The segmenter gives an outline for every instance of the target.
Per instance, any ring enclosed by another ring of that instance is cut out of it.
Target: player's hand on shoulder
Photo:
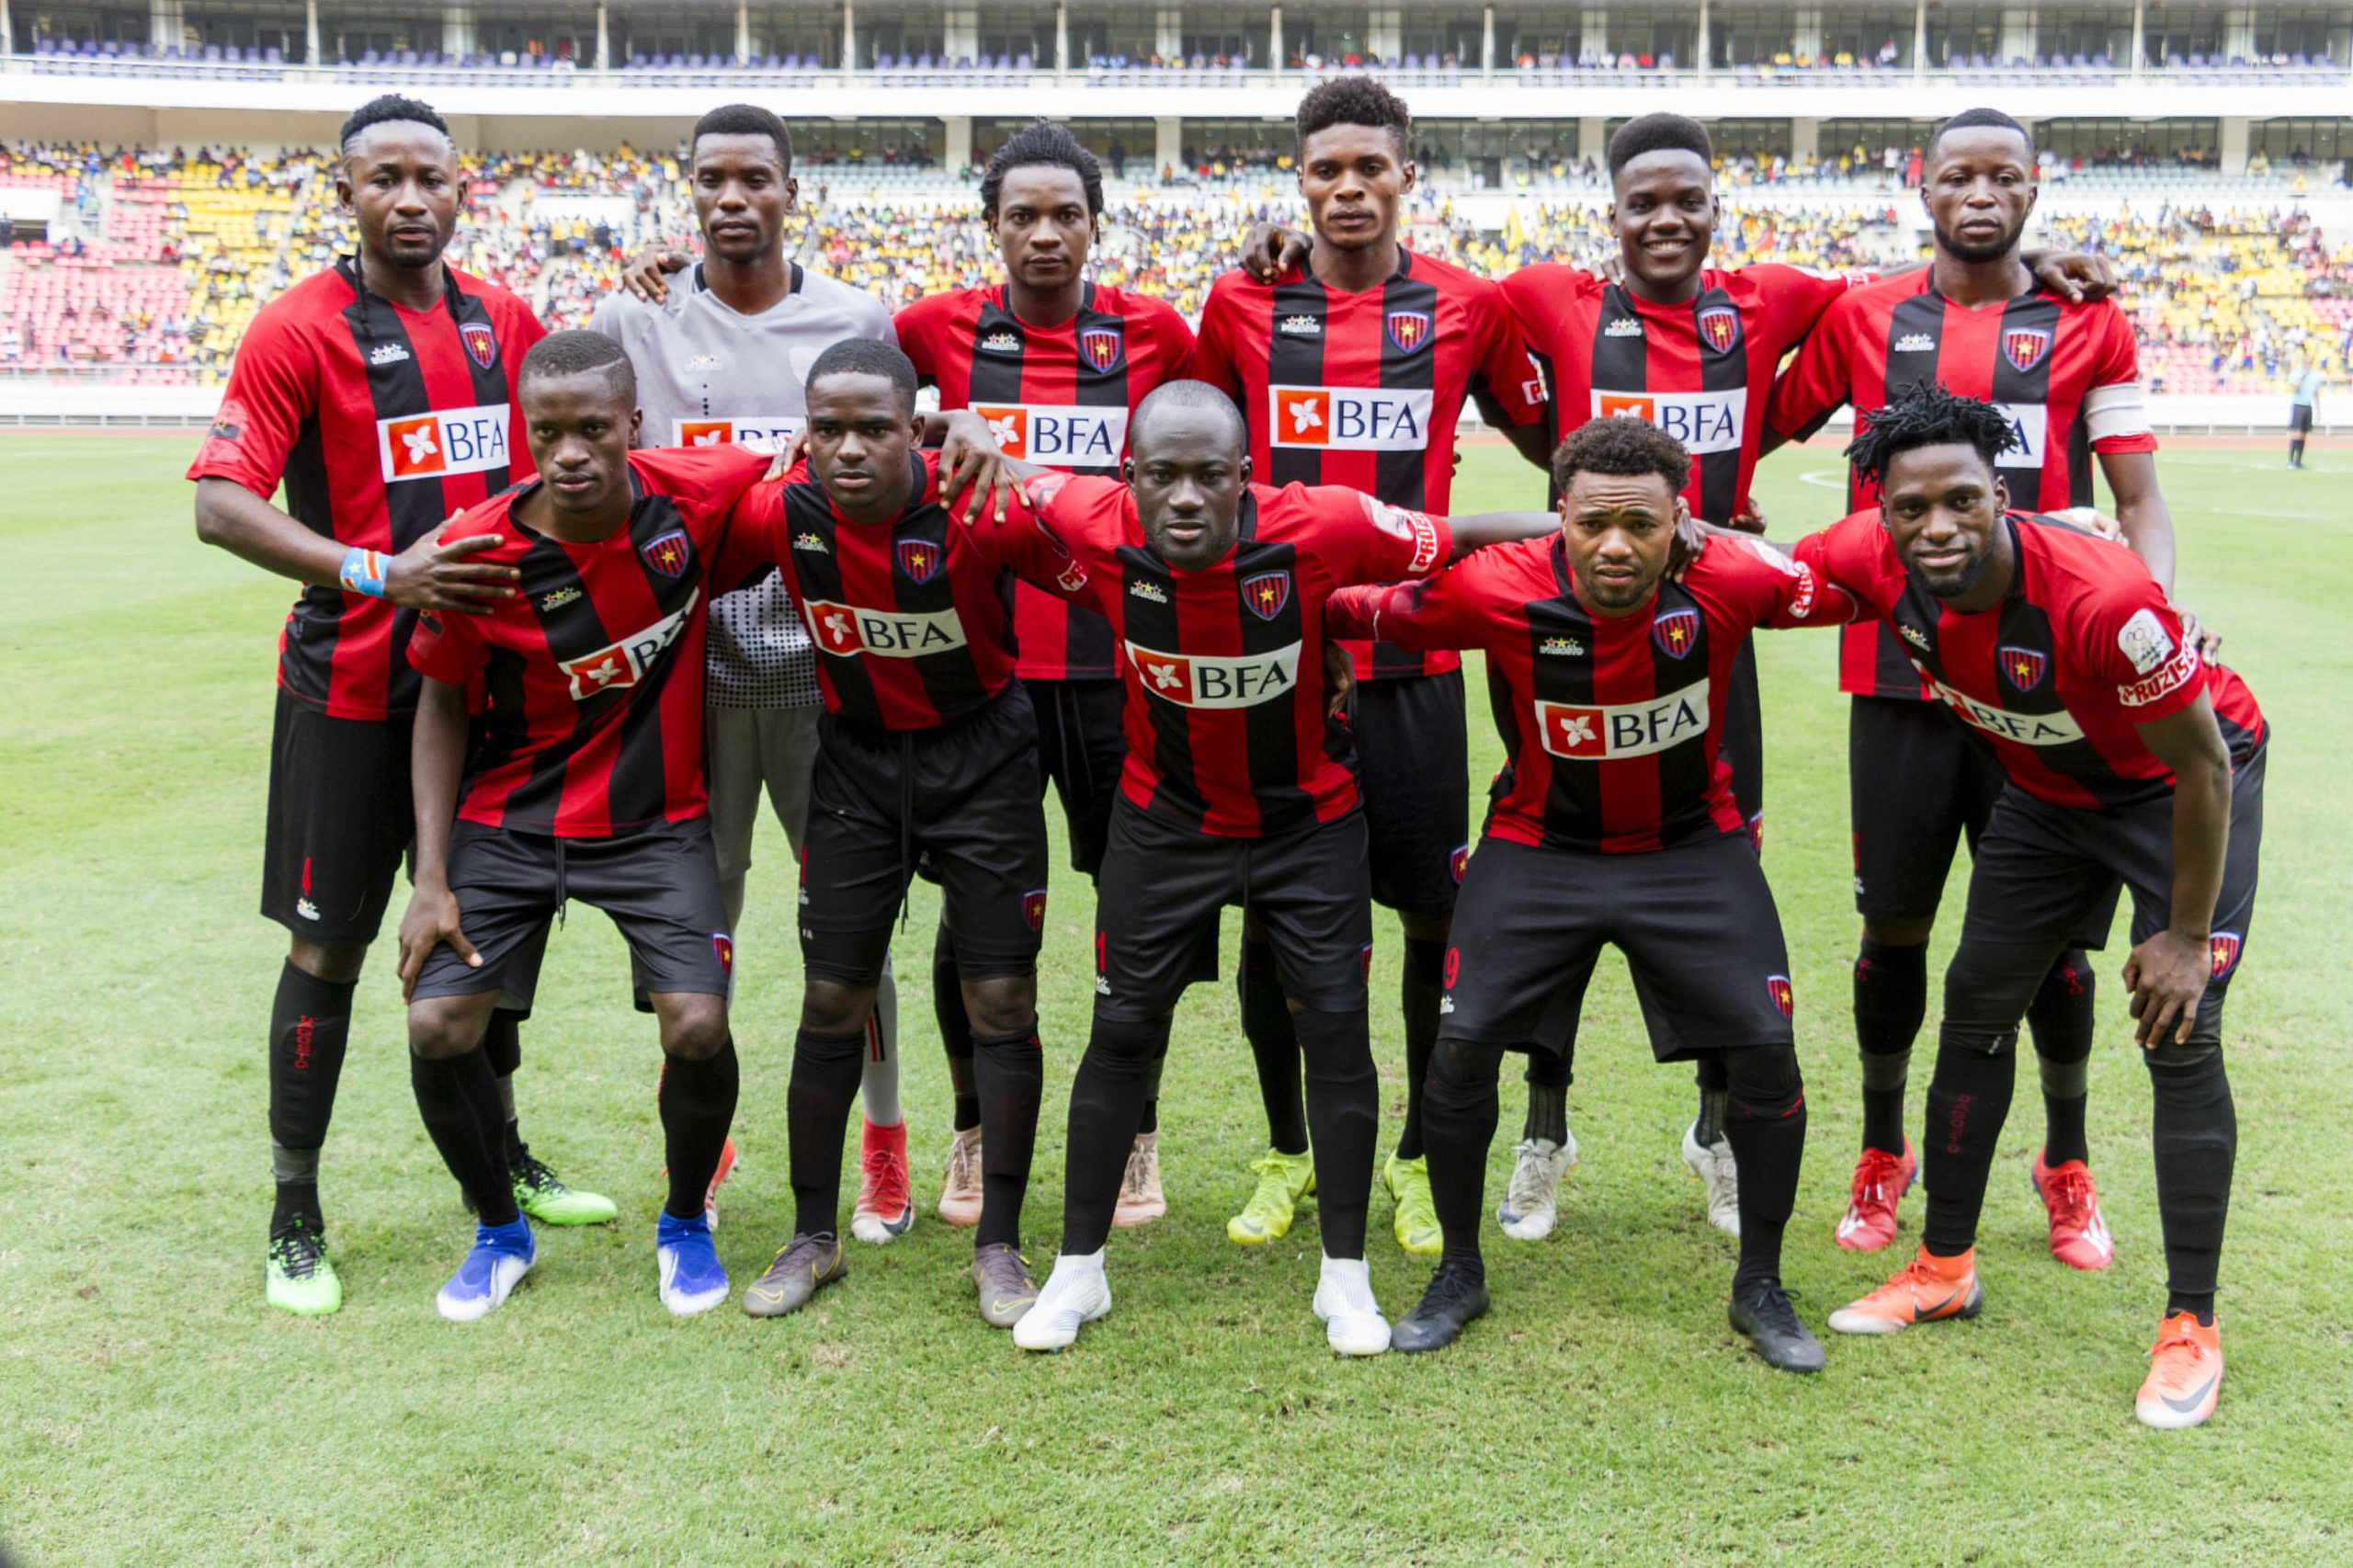
[[[2198,649],[2202,661],[2209,665],[2219,665],[2222,639],[2219,632],[2206,626],[2195,612],[2176,602],[2171,607],[2181,622],[2185,642]]]
[[[2110,258],[2093,254],[2077,252],[2057,252],[2039,256],[2033,271],[2038,283],[2074,302],[2091,302],[2106,299],[2116,292],[2120,279]]]
[[[2105,540],[2130,548],[2130,544],[2120,520],[2090,506],[2061,509],[2051,515],[2084,529]]]
[[[940,448],[940,498],[952,516],[958,515],[957,500],[970,493],[970,500],[960,515],[967,525],[977,525],[993,506],[995,523],[1006,522],[1008,504],[1018,499],[1017,473],[1000,450],[988,420],[968,409],[949,412]]]
[[[808,433],[805,427],[794,432],[775,453],[763,475],[763,482],[780,479],[804,459],[808,449]]]
[[[1763,536],[1768,530],[1768,518],[1760,504],[1751,494],[1730,519],[1731,528],[1744,533]]]
[[[1349,653],[1339,642],[1327,639],[1324,647],[1324,663],[1326,686],[1326,716],[1329,720],[1341,718],[1355,687],[1353,660]]]
[[[657,305],[665,302],[668,292],[668,275],[682,271],[692,265],[693,257],[684,249],[674,246],[643,251],[630,262],[621,275],[621,283],[630,294],[644,301]]]
[[[1261,221],[1254,224],[1244,242],[1240,262],[1245,271],[1258,283],[1272,283],[1288,270],[1304,266],[1313,244],[1308,235],[1290,227]]]
[[[1688,569],[1704,554],[1711,535],[1733,531],[1711,526],[1685,510],[1680,513],[1670,551],[1665,574],[1669,580],[1681,583]]]
[[[497,533],[474,534],[460,538],[449,537],[449,528],[462,514],[453,514],[443,525],[386,561],[384,597],[402,607],[424,610],[451,610],[477,614],[487,613],[498,601],[515,597],[519,572],[514,567],[475,561],[470,558],[503,541]]]
[[[2131,1015],[2137,1020],[2136,1041],[2145,1050],[2187,1040],[2213,968],[2211,943],[2166,928],[2134,947],[2124,967],[2123,980],[2131,992]]]
[[[413,894],[401,923],[398,935],[399,958],[397,971],[402,983],[404,1003],[412,1000],[415,983],[433,949],[446,942],[472,967],[481,967],[480,955],[462,931],[458,901],[446,886],[420,885]]]

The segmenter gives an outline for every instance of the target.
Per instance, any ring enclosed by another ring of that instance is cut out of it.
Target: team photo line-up
[[[1738,1238],[1729,1319],[1778,1369],[1824,1364],[1779,1276],[1807,1130],[1788,956],[1762,857],[1761,732],[1751,631],[1836,626],[1849,722],[1862,1140],[1836,1244],[1883,1249],[1915,1176],[1927,1190],[1919,1247],[1885,1284],[1827,1317],[1839,1334],[1888,1334],[1982,1310],[1973,1237],[2028,1027],[2046,1119],[2032,1173],[2060,1263],[2097,1270],[2111,1261],[2084,1132],[2098,949],[2129,891],[2131,948],[2120,969],[2151,1085],[2167,1297],[2136,1412],[2164,1428],[2206,1421],[2224,1368],[2213,1299],[2236,1140],[2220,1018],[2252,918],[2268,730],[2252,695],[2172,601],[2174,547],[2131,334],[2104,260],[2021,249],[2037,187],[2029,132],[1990,108],[1956,115],[1925,151],[1932,259],[1883,274],[1709,265],[1717,212],[1706,129],[1673,113],[1635,119],[1608,145],[1619,260],[1607,276],[1547,263],[1487,280],[1400,244],[1412,120],[1384,86],[1345,77],[1301,101],[1297,170],[1310,232],[1259,226],[1192,326],[1165,302],[1087,279],[1103,187],[1094,155],[1044,120],[998,148],[978,187],[1004,277],[888,310],[795,261],[782,232],[798,201],[785,123],[745,104],[706,114],[687,147],[701,251],[645,254],[583,330],[548,334],[521,299],[444,265],[466,190],[447,124],[413,98],[373,99],[342,127],[336,182],[358,246],[256,315],[190,475],[199,537],[303,585],[281,638],[261,907],[292,934],[268,1023],[274,1200],[264,1277],[272,1307],[337,1311],[319,1171],[363,960],[410,866],[398,952],[418,1112],[479,1223],[436,1306],[460,1322],[497,1310],[535,1260],[532,1225],[610,1222],[619,1206],[563,1181],[523,1140],[513,1083],[550,922],[575,897],[613,917],[659,1034],[667,1193],[655,1230],[659,1300],[689,1316],[732,1293],[712,1239],[740,1081],[728,1007],[762,799],[795,852],[803,991],[786,1104],[793,1229],[739,1301],[755,1316],[790,1314],[846,1272],[840,1177],[853,1105],[862,1109],[851,1240],[886,1244],[914,1223],[890,939],[918,874],[941,888],[932,990],[955,1106],[938,1214],[972,1230],[979,1313],[1026,1350],[1061,1349],[1110,1309],[1106,1238],[1163,1215],[1157,1087],[1180,995],[1219,974],[1221,910],[1245,911],[1237,993],[1269,1132],[1231,1240],[1267,1244],[1313,1196],[1323,1254],[1313,1309],[1338,1353],[1438,1350],[1488,1309],[1479,1233],[1505,1055],[1525,1053],[1529,1107],[1496,1221],[1520,1241],[1549,1233],[1575,1148],[1565,1108],[1579,1010],[1601,948],[1623,952],[1657,1059],[1694,1063],[1699,1104],[1680,1140],[1714,1224]],[[1092,1025],[1068,1104],[1062,1244],[1041,1286],[1019,1248],[1044,1078],[1035,976],[1049,894],[1048,784],[1097,900]],[[1846,517],[1778,548],[1749,495],[1757,460],[1855,408]],[[1547,510],[1451,516],[1458,424],[1467,402],[1550,482]],[[1368,994],[1376,902],[1400,921],[1406,1117],[1383,1155]],[[1927,941],[1961,840],[1973,862],[1917,1149],[1904,1132],[1909,1058],[1927,1008]],[[1438,1260],[1421,1300],[1392,1327],[1364,1262],[1376,1178],[1403,1249]],[[1473,846],[1462,653],[1475,649],[1507,756]],[[2095,459],[2114,516],[2091,511]]]

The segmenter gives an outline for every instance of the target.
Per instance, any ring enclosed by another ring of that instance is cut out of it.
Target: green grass
[[[2232,1371],[2217,1421],[2198,1434],[2147,1433],[2130,1409],[2163,1298],[2144,1085],[2107,952],[2090,1125],[2120,1260],[2093,1278],[2052,1262],[2025,1174],[2040,1122],[2029,1070],[2004,1142],[1982,1238],[1987,1314],[1885,1342],[1833,1342],[1827,1373],[1805,1381],[1765,1370],[1723,1324],[1732,1245],[1707,1226],[1677,1154],[1689,1079],[1652,1064],[1614,959],[1589,1006],[1572,1114],[1584,1148],[1559,1233],[1540,1246],[1489,1240],[1496,1311],[1444,1356],[1337,1362],[1310,1316],[1317,1227],[1258,1253],[1222,1239],[1264,1133],[1228,988],[1197,989],[1183,1009],[1165,1091],[1170,1217],[1111,1244],[1118,1311],[1062,1358],[1024,1358],[975,1318],[963,1272],[969,1238],[929,1219],[887,1250],[854,1246],[849,1278],[794,1320],[667,1319],[653,1296],[656,1046],[627,1005],[621,945],[593,915],[558,936],[517,1088],[535,1149],[625,1209],[615,1228],[542,1234],[540,1269],[506,1310],[474,1328],[442,1324],[428,1300],[463,1245],[467,1221],[413,1110],[388,942],[364,981],[324,1186],[348,1306],[324,1322],[269,1312],[258,1287],[267,1197],[263,1027],[285,939],[254,913],[279,583],[194,542],[180,471],[192,439],[0,439],[0,644],[16,674],[0,725],[0,1527],[25,1562],[513,1560],[1985,1563],[2353,1562],[2353,1326],[2344,1311],[2353,1089],[2342,944],[2353,851],[2343,824],[2353,469],[2286,474],[2272,449],[2168,454],[2186,599],[2220,629],[2274,721],[2268,878],[2228,1030],[2243,1133],[2223,1297]],[[1859,1131],[1845,967],[1851,954],[1843,712],[1824,633],[1763,639],[1770,756],[1768,863],[1789,929],[1813,1133],[1786,1273],[1811,1321],[1879,1280],[1900,1253],[1859,1258],[1830,1244]],[[782,842],[770,834],[742,938],[745,1173],[732,1189],[721,1250],[739,1283],[758,1271],[789,1220],[783,1109],[797,983]],[[1088,897],[1061,879],[1042,975],[1049,1103],[1027,1230],[1040,1267],[1054,1250],[1066,1089],[1086,1033]],[[949,1119],[924,980],[933,912],[921,894],[901,951],[918,1196],[931,1197]],[[1775,459],[1761,491],[1780,538],[1836,516],[1836,459],[1817,449]],[[1468,451],[1461,506],[1529,503],[1540,489],[1506,450]],[[1376,1197],[1373,1278],[1392,1314],[1410,1306],[1426,1271],[1395,1250]],[[1375,1011],[1390,1129],[1403,1104],[1394,1014]],[[1500,1190],[1519,1096],[1508,1088],[1490,1192]],[[1393,921],[1383,927],[1375,996],[1397,975]]]

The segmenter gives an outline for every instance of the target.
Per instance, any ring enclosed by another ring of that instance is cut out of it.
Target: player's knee
[[[1450,1038],[1441,1038],[1432,1051],[1425,1087],[1425,1109],[1443,1112],[1467,1108],[1496,1092],[1505,1048]]]
[[[1165,1052],[1172,1022],[1168,1016],[1147,1019],[1108,1014],[1098,1009],[1094,1017],[1086,1054],[1089,1060],[1116,1070],[1142,1072]]]
[[[1291,1014],[1294,1032],[1302,1051],[1304,1076],[1310,1079],[1337,1079],[1375,1076],[1370,1044],[1369,1018],[1366,1011],[1333,1012],[1294,1007]]]
[[[654,999],[662,1047],[666,1055],[690,1061],[707,1061],[723,1049],[731,1035],[726,1004],[722,997],[690,994],[666,994]]]
[[[1934,925],[1933,916],[1913,919],[1885,920],[1867,920],[1864,926],[1864,940],[1880,946],[1898,948],[1914,948],[1925,946],[1930,939]]]
[[[1036,982],[1034,970],[1020,973],[989,975],[962,981],[963,1002],[975,1037],[982,1036],[1006,1036],[1025,1033],[1034,1026],[1036,1016]]]
[[[296,937],[290,942],[289,960],[295,968],[310,977],[330,984],[351,984],[358,981],[363,970],[367,949],[363,947],[328,947]]]
[[[826,1034],[857,1034],[863,1030],[871,1011],[876,988],[871,984],[860,985],[812,974],[805,983],[801,1024],[803,1030]]]
[[[1728,1096],[1727,1105],[1732,1115],[1756,1119],[1780,1120],[1795,1116],[1803,1108],[1802,1075],[1793,1047],[1779,1044],[1720,1052]]]
[[[483,1028],[466,997],[434,997],[412,1003],[409,1009],[409,1041],[412,1053],[421,1059],[431,1061],[449,1060],[465,1055],[482,1043]]]
[[[2049,949],[1972,941],[1965,937],[1949,966],[1944,983],[1944,1011],[1939,1031],[1940,1047],[1967,1050],[1991,1057],[2014,1051],[2022,1020],[2051,967]]]

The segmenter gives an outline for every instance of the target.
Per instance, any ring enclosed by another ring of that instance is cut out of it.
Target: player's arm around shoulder
[[[1702,552],[1684,582],[1697,592],[1722,593],[1733,607],[1734,619],[1765,630],[1845,625],[1862,614],[1859,599],[1838,585],[1826,583],[1814,568],[1766,540],[1745,532],[1720,531],[1708,535]]]

